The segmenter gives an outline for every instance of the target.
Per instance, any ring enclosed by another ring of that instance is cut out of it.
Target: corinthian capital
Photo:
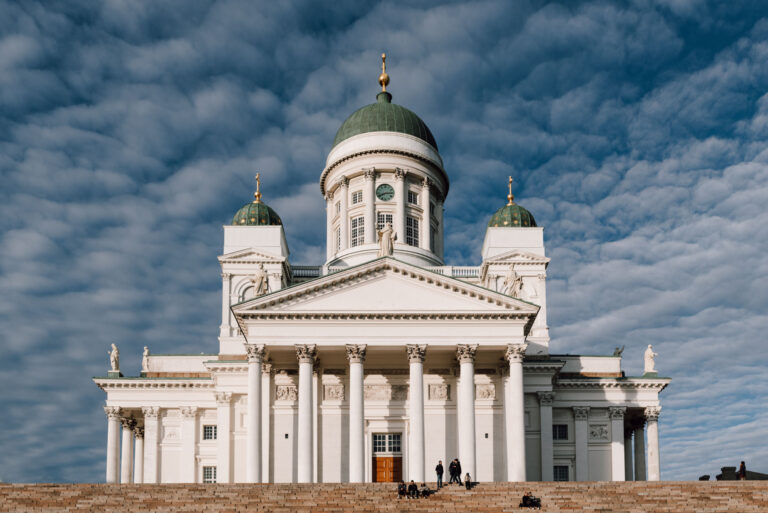
[[[130,417],[121,417],[120,420],[121,424],[124,429],[133,430],[136,425],[136,420]]]
[[[457,346],[457,358],[460,363],[472,363],[474,362],[478,344],[461,344]]]
[[[310,363],[314,364],[317,353],[316,345],[312,344],[310,345],[296,345],[295,348],[297,356],[299,363]]]
[[[588,420],[590,407],[573,407],[574,415],[575,420],[581,420],[583,421]]]
[[[350,363],[363,363],[365,359],[367,347],[366,345],[346,345],[346,351],[348,359]]]
[[[248,361],[251,362],[261,363],[263,359],[264,355],[265,349],[264,345],[246,344],[245,347]]]
[[[142,407],[142,412],[146,420],[147,419],[155,419],[159,416],[160,408],[155,406],[151,407]]]
[[[196,417],[198,411],[198,407],[193,407],[189,406],[191,407],[182,407],[181,409],[181,413],[182,417],[187,418],[192,418]]]
[[[229,392],[216,392],[215,394],[215,398],[218,405],[227,406],[230,404],[232,394]]]
[[[527,348],[527,344],[508,344],[505,354],[506,359],[513,363],[520,363],[522,362]]]
[[[117,406],[104,406],[104,411],[109,419],[120,419],[122,413],[122,409]]]
[[[612,420],[622,420],[624,417],[626,409],[625,407],[609,407],[609,415]]]
[[[658,421],[659,415],[660,415],[661,407],[659,406],[653,406],[644,408],[644,416],[647,421]]]
[[[420,345],[410,344],[406,346],[406,350],[409,362],[410,363],[422,363],[424,362],[427,346],[428,345]]]
[[[554,402],[555,394],[554,392],[538,392],[539,402],[541,406],[552,406]]]
[[[346,188],[349,186],[349,180],[346,176],[342,176],[338,181],[339,187]]]
[[[396,168],[395,171],[395,179],[398,180],[404,180],[406,175],[406,171],[400,168]]]
[[[144,437],[144,427],[142,426],[137,426],[133,428],[133,433],[136,438],[140,438],[143,439]]]
[[[373,180],[375,177],[375,168],[370,168],[366,170],[365,169],[364,176],[367,181],[368,180]]]

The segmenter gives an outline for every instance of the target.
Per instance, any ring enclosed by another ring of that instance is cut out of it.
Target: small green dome
[[[537,225],[533,216],[529,211],[513,202],[511,202],[495,212],[488,223],[488,227],[536,227]]]
[[[244,226],[271,225],[282,225],[282,221],[275,211],[263,202],[259,201],[255,201],[245,205],[236,212],[231,225]]]
[[[425,123],[414,113],[408,109],[399,105],[391,103],[391,95],[387,92],[380,92],[377,96],[377,103],[371,104],[359,109],[346,119],[337,132],[333,143],[333,147],[345,140],[359,134],[380,131],[398,132],[414,136],[433,146],[437,151],[437,144],[431,132]]]

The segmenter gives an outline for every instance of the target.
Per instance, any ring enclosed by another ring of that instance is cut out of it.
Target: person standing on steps
[[[738,481],[739,480],[746,480],[746,466],[744,461],[741,461],[737,474]]]
[[[437,477],[437,488],[438,490],[442,488],[442,481],[444,469],[441,460],[439,460],[438,464],[435,469]]]
[[[449,484],[453,484],[453,483],[457,482],[456,460],[457,459],[453,459],[449,465],[449,471],[450,477]]]
[[[456,463],[456,469],[457,481],[460,487],[462,485],[461,476],[462,469],[461,467],[460,460],[457,458],[455,459]]]

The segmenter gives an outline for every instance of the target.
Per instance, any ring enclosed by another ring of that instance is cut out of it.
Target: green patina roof
[[[344,140],[363,133],[386,131],[402,133],[414,136],[428,143],[437,150],[437,144],[431,132],[425,123],[414,113],[408,109],[399,105],[391,103],[391,95],[386,92],[380,92],[377,96],[377,103],[371,104],[359,109],[346,119],[338,130],[333,143],[334,147]]]
[[[243,226],[266,225],[282,225],[282,221],[275,211],[263,202],[251,202],[239,209],[233,218],[232,225]]]
[[[511,202],[495,212],[488,223],[488,227],[536,227],[537,225],[533,216],[529,211],[513,202]]]

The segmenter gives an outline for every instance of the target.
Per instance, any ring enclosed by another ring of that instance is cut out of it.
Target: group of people
[[[412,479],[408,485],[406,485],[403,480],[399,482],[397,492],[398,490],[398,498],[426,498],[433,492],[427,487],[426,483],[422,483],[421,489]]]
[[[449,484],[455,483],[459,485],[462,485],[461,473],[462,471],[460,462],[457,457],[449,464],[448,468],[450,476]],[[443,485],[443,479],[444,469],[441,459],[435,469],[437,477],[437,486],[439,490]],[[472,486],[472,479],[470,474],[466,473],[464,477],[464,483],[468,491]]]
[[[519,503],[519,508],[532,508],[541,509],[541,499],[537,497],[533,496],[533,494],[529,491],[523,495],[520,505]]]

